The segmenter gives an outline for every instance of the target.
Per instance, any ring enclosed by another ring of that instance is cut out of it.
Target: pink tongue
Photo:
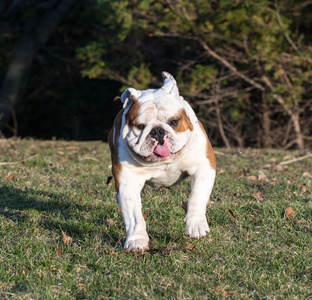
[[[169,155],[170,154],[170,150],[167,148],[161,145],[157,145],[157,146],[154,151],[154,153],[160,156],[164,157]]]

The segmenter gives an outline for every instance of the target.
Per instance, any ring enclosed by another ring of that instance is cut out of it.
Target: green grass
[[[299,156],[298,152],[287,152],[275,150],[247,150],[241,155],[218,148],[224,155],[217,155],[218,167],[216,182],[211,199],[213,203],[207,207],[211,232],[207,237],[199,240],[190,239],[185,235],[184,212],[180,203],[187,200],[190,190],[189,180],[170,189],[156,190],[145,188],[142,194],[144,212],[147,212],[147,227],[150,238],[150,251],[142,255],[124,251],[125,231],[120,211],[115,199],[114,185],[105,183],[109,174],[110,157],[107,144],[97,142],[73,142],[18,140],[0,140],[0,299],[215,299],[312,299],[312,189],[311,185],[312,158],[288,164],[281,169],[274,167],[278,162]],[[284,213],[287,207],[292,207],[297,215],[293,219],[285,218]],[[267,176],[261,180],[249,176],[258,176],[260,170]]]

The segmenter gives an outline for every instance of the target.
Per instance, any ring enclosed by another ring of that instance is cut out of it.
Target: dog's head
[[[121,96],[121,100],[124,108],[122,124],[122,136],[128,147],[135,157],[147,162],[159,162],[171,160],[177,157],[177,156],[188,142],[193,128],[191,120],[195,115],[187,103],[179,94],[176,82],[172,75],[166,72],[162,73],[164,84],[160,89],[150,89],[141,91],[130,88],[126,89]],[[192,114],[190,117],[190,110]]]

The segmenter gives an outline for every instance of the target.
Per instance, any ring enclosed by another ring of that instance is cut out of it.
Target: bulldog
[[[111,152],[112,168],[117,194],[117,199],[122,213],[127,235],[124,247],[129,251],[134,250],[147,251],[149,239],[146,229],[145,221],[142,213],[140,193],[145,183],[155,188],[171,186],[190,176],[191,180],[191,191],[187,206],[185,221],[186,227],[186,234],[193,238],[202,238],[209,232],[209,228],[206,217],[206,209],[214,183],[216,171],[216,162],[214,153],[206,132],[190,106],[179,93],[176,81],[172,75],[162,71],[163,85],[160,89],[137,90],[133,88],[126,89],[120,97],[124,107],[118,114],[108,138]]]

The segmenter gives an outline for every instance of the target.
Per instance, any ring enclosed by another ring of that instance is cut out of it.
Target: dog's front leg
[[[141,250],[143,251],[148,250],[148,244],[149,238],[146,230],[146,226],[144,218],[142,212],[141,200],[140,193],[144,185],[144,182],[138,182],[136,176],[132,176],[131,180],[121,180],[120,185],[118,191],[118,201],[123,217],[124,223],[126,228],[127,236],[124,248],[129,251],[134,250]]]
[[[206,217],[206,207],[209,200],[210,196],[213,186],[215,178],[216,171],[211,167],[208,161],[192,168],[189,172],[191,179],[191,194],[189,200],[187,204],[187,213],[185,218],[186,228],[186,233],[191,237],[195,238],[199,238],[205,236],[209,232],[209,228]]]

